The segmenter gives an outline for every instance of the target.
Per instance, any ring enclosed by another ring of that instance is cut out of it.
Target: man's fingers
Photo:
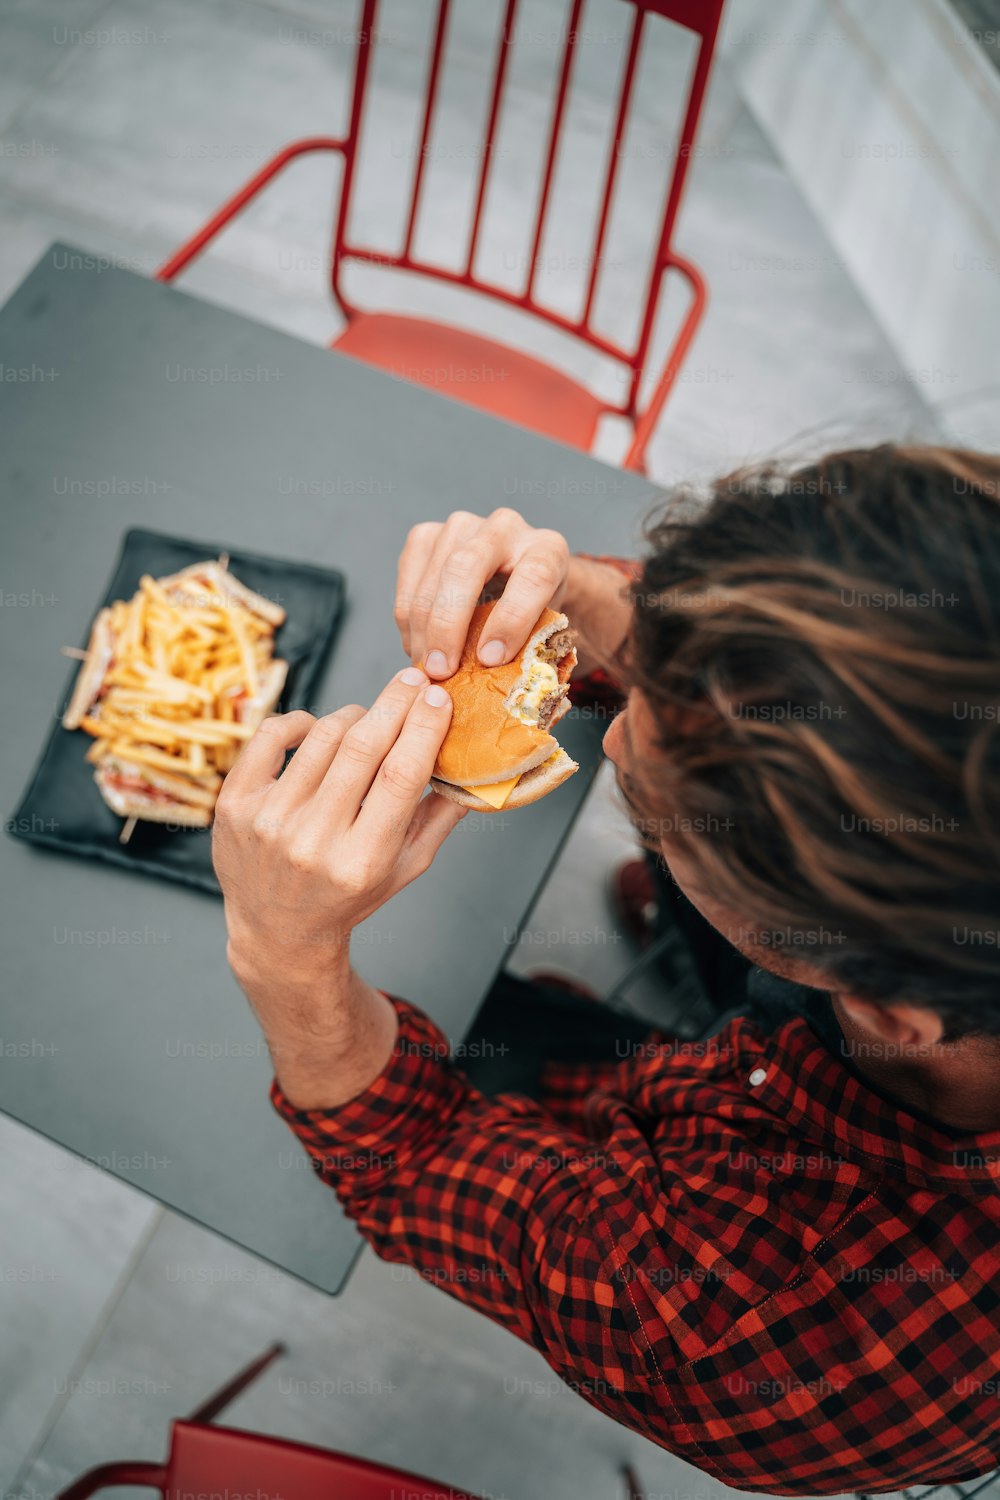
[[[465,511],[454,512],[443,525],[429,523],[412,529],[399,564],[395,614],[410,656],[434,678],[447,678],[456,671],[473,613],[486,584],[497,573],[509,574],[504,593],[494,608],[478,649],[479,661],[490,667],[512,660],[525,644],[538,615],[557,597],[565,582],[570,549],[557,531],[531,528],[513,509],[500,508],[485,519]]]
[[[427,870],[447,837],[467,814],[469,809],[433,792],[421,801],[413,817],[397,867],[398,886],[402,888]]]
[[[412,704],[427,683],[426,675],[416,667],[408,667],[394,677],[369,709],[350,726],[341,739],[336,753],[313,797],[320,819],[331,817],[340,827],[352,824],[385,758],[396,742]]]
[[[477,524],[473,529],[456,528],[440,538],[422,587],[432,585],[422,604],[425,615],[422,663],[430,676],[444,679],[456,671],[474,609],[485,586],[493,576],[515,557],[517,533],[527,525],[513,509],[501,508],[485,519],[473,517]]]
[[[290,713],[275,715],[264,720],[253,736],[244,747],[225,779],[219,801],[231,801],[234,797],[257,791],[270,786],[277,778],[284,764],[287,752],[302,743],[316,721],[313,715],[303,710],[297,710]]]
[[[513,567],[501,597],[494,606],[480,640],[477,654],[484,665],[495,666],[512,659],[524,646],[536,621],[558,592],[565,580],[569,553],[566,541],[556,532],[542,531],[534,534],[530,545]]]
[[[436,543],[443,528],[443,523],[428,522],[416,525],[410,531],[399,560],[394,608],[394,618],[400,631],[404,652],[412,656],[412,625],[411,614],[413,602],[418,587],[433,554]]]
[[[450,675],[450,669],[443,661],[436,658],[432,664],[426,660],[432,648],[428,646],[428,633],[434,623],[434,606],[437,595],[440,572],[448,555],[476,534],[484,525],[483,518],[469,512],[459,511],[451,514],[441,528],[423,575],[415,585],[410,609],[411,629],[411,653],[414,661],[425,668],[432,677]]]
[[[473,614],[485,586],[506,559],[510,542],[504,537],[483,527],[480,532],[451,550],[442,562],[428,624],[425,646],[425,665],[432,676],[450,676],[457,668]]]
[[[366,848],[377,851],[382,864],[387,870],[396,862],[411,822],[432,774],[437,756],[451,722],[452,704],[446,689],[438,684],[433,684],[416,697],[393,747],[386,756],[359,816],[355,831]]]
[[[315,793],[334,759],[345,734],[352,725],[364,717],[366,709],[354,703],[315,720],[304,739],[269,795],[268,805],[275,815],[290,811]]]

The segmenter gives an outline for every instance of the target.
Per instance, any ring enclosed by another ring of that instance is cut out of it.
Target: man
[[[971,1479],[1000,1462],[1000,640],[1000,460],[957,450],[883,447],[834,455],[794,473],[743,473],[718,483],[706,508],[676,495],[648,529],[649,553],[629,590],[609,563],[570,557],[565,540],[506,511],[415,528],[400,561],[397,619],[412,662],[366,711],[355,705],[318,721],[298,712],[264,724],[227,780],[216,817],[215,860],[226,899],[230,961],[266,1033],[276,1065],[275,1103],[379,1255],[413,1265],[538,1348],[554,1369],[596,1406],[733,1486],[789,1495]],[[449,1061],[442,1033],[414,1007],[367,987],[350,969],[349,931],[428,867],[462,810],[423,792],[450,716],[447,686],[478,591],[496,574],[507,579],[482,659],[508,660],[545,604],[562,607],[581,636],[581,664],[628,682],[628,701],[604,739],[637,825],[695,908],[746,960],[765,997],[732,996],[745,1011],[697,1046],[636,1032],[626,1054],[569,1067],[557,1051],[538,1093],[483,1094]]]

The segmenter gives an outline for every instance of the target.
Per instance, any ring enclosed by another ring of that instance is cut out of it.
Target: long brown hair
[[[676,494],[651,518],[646,535],[652,550],[633,589],[630,677],[657,718],[658,752],[637,768],[653,818],[694,862],[699,886],[747,923],[747,930],[810,961],[837,988],[875,1000],[927,1003],[944,1015],[951,1031],[1000,1032],[1000,458],[966,450],[888,445],[834,454],[792,472],[772,466],[739,471],[716,483],[706,507]]]

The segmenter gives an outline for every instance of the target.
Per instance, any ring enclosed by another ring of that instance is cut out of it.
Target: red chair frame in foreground
[[[330,1500],[339,1494],[354,1500],[388,1500],[401,1494],[418,1493],[430,1500],[476,1500],[470,1495],[408,1473],[344,1454],[236,1429],[212,1426],[214,1418],[286,1349],[277,1343],[239,1373],[186,1420],[173,1422],[169,1455],[164,1463],[123,1462],[103,1464],[83,1475],[62,1492],[55,1500],[84,1500],[107,1487],[142,1486],[158,1490],[166,1500],[195,1495],[268,1494],[287,1500]]]
[[[590,447],[602,414],[625,417],[634,428],[624,466],[643,470],[646,448],[705,309],[707,290],[699,270],[672,248],[675,226],[709,76],[724,0],[621,0],[633,10],[592,252],[581,262],[590,268],[581,316],[572,319],[538,303],[535,290],[585,0],[571,0],[554,98],[525,284],[519,292],[484,281],[474,271],[519,0],[505,0],[505,15],[496,55],[470,235],[462,270],[441,267],[417,256],[413,247],[444,54],[451,0],[439,0],[402,249],[396,255],[353,241],[348,228],[372,53],[377,39],[377,0],[365,0],[359,25],[349,126],[344,137],[317,136],[296,141],[277,154],[157,271],[157,279],[172,282],[287,164],[312,152],[335,152],[343,157],[343,173],[333,237],[329,285],[349,325],[333,345],[360,358],[392,369],[395,353],[412,352],[415,340],[432,355],[437,338],[453,364],[476,352],[488,360],[509,356],[499,391],[488,383],[449,386],[446,393],[585,449]],[[595,331],[591,320],[645,26],[652,13],[695,33],[699,42],[657,240],[646,282],[638,339],[631,349]],[[553,367],[491,341],[441,324],[363,311],[345,296],[341,272],[351,260],[407,271],[482,294],[534,316],[627,367],[627,395],[618,403],[605,402]],[[640,391],[666,273],[677,272],[690,288],[690,303],[650,397],[640,410]],[[426,381],[442,389],[430,359]]]
[[[170,1451],[165,1463],[119,1462],[99,1465],[70,1484],[54,1500],[85,1500],[107,1487],[136,1486],[158,1490],[165,1500],[202,1495],[266,1494],[289,1500],[396,1500],[400,1495],[419,1494],[426,1500],[476,1500],[471,1495],[409,1473],[341,1453],[237,1429],[213,1426],[214,1419],[276,1359],[287,1351],[277,1342],[241,1371],[186,1419],[172,1423]],[[627,1500],[642,1500],[638,1481],[630,1465],[620,1471],[625,1483]]]

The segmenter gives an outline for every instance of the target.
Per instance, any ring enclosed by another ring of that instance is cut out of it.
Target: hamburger
[[[577,657],[567,617],[547,608],[536,622],[526,646],[512,662],[489,669],[478,662],[475,652],[495,601],[476,607],[458,669],[446,683],[454,705],[451,725],[438,755],[430,785],[435,792],[476,811],[491,812],[525,806],[548,794],[575,773],[579,767],[558,743],[549,730],[569,710],[568,685]]]

